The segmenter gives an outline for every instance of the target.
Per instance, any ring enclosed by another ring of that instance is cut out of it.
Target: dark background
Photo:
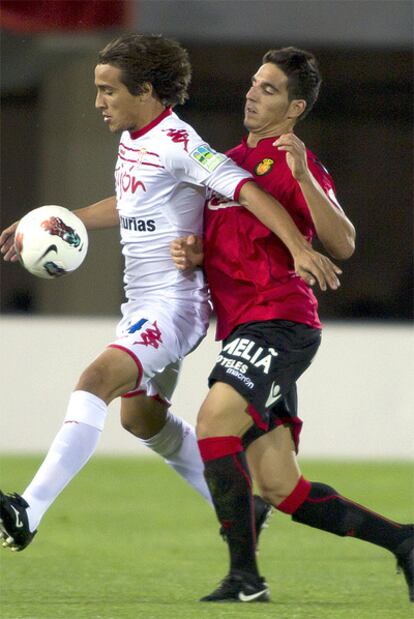
[[[243,133],[241,122],[244,99],[250,77],[261,63],[261,58],[267,49],[290,44],[311,49],[318,57],[324,81],[319,101],[308,118],[297,126],[297,133],[330,171],[336,183],[337,197],[357,229],[357,249],[351,260],[343,264],[342,286],[339,292],[319,294],[322,319],[409,320],[413,314],[413,251],[413,163],[412,118],[413,107],[412,48],[403,37],[401,43],[384,46],[363,41],[336,44],[277,38],[254,41],[209,41],[205,35],[198,41],[181,35],[177,37],[189,50],[193,66],[193,78],[190,101],[176,111],[193,125],[203,137],[219,150],[225,150],[238,143]],[[3,59],[23,57],[23,72],[16,65],[15,79],[3,79],[1,102],[1,228],[41,203],[51,203],[45,189],[44,173],[39,155],[44,147],[44,125],[50,115],[44,113],[45,79],[63,67],[68,68],[79,51],[76,46],[54,54],[41,55],[24,79],[22,75],[32,61],[39,35],[15,33],[2,30]],[[84,303],[92,288],[102,288],[97,271],[108,268],[92,255],[87,270],[74,286],[77,297],[57,308],[51,303],[41,302],[54,286],[55,295],[64,295],[65,282],[42,282],[27,274],[17,265],[1,264],[1,312],[16,312],[90,314],[93,303]],[[92,313],[112,314],[123,298],[121,284],[107,296],[107,302],[98,302]],[[85,190],[85,204],[112,194],[112,170],[108,168],[108,182],[103,193],[90,198]],[[102,132],[102,144],[113,155],[115,142]],[[82,105],[93,108],[93,92],[89,92]],[[102,46],[100,40],[88,43],[94,54]],[[88,49],[88,71],[93,69],[94,57]],[[103,43],[114,37],[114,31],[103,34]],[[121,276],[121,262],[117,259],[115,267]],[[407,3],[394,2],[395,10],[403,6]],[[116,237],[110,237],[111,246],[117,243]],[[73,157],[82,157],[82,153],[73,152]],[[379,7],[385,3],[371,2]],[[77,206],[63,203],[71,209]]]

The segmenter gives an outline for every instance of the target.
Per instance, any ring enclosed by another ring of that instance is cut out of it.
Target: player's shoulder
[[[237,158],[238,155],[244,153],[246,150],[246,145],[244,142],[240,142],[240,143],[230,149],[226,151],[226,155],[231,158],[233,159]]]
[[[186,158],[190,156],[193,151],[202,145],[206,143],[193,127],[188,123],[180,118],[173,112],[171,115],[167,117],[158,125],[156,134],[153,135],[153,138],[162,149],[163,153],[167,160],[171,158],[176,159]]]
[[[158,127],[159,134],[164,138],[167,143],[178,144],[188,141],[194,141],[201,142],[202,139],[195,129],[190,124],[179,117],[174,112],[170,116],[166,117]]]
[[[326,166],[315,154],[315,153],[308,148],[306,148],[308,164],[312,172],[315,173],[315,172],[323,176],[331,178],[331,174]]]

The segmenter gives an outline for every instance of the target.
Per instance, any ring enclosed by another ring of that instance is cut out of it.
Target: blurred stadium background
[[[298,134],[330,170],[336,182],[338,198],[357,227],[357,252],[345,266],[340,291],[319,295],[321,314],[326,324],[326,345],[303,381],[302,414],[310,423],[305,426],[304,455],[409,458],[414,446],[412,416],[413,337],[412,208],[413,203],[412,66],[413,3],[405,0],[249,0],[13,1],[0,1],[1,35],[1,228],[41,204],[59,204],[74,209],[113,194],[113,168],[118,137],[109,134],[94,106],[93,70],[98,49],[122,31],[153,32],[175,37],[189,49],[194,71],[189,101],[178,112],[220,151],[237,143],[243,133],[241,122],[244,96],[250,78],[266,49],[288,45],[308,48],[318,56],[324,80],[320,100],[309,118],[297,127]],[[41,451],[46,449],[59,424],[68,395],[79,371],[112,337],[122,299],[122,268],[117,231],[94,232],[86,263],[75,276],[54,283],[35,279],[16,265],[0,263],[1,291],[0,305],[2,406],[0,450],[5,451]],[[191,420],[206,390],[205,377],[217,350],[210,332],[209,341],[187,362],[176,400],[176,411]],[[119,427],[117,416],[112,415],[100,449],[112,452],[134,451],[136,447]],[[33,412],[38,419],[34,430]]]

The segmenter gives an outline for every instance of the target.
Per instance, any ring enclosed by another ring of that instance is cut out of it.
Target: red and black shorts
[[[270,320],[240,324],[223,343],[223,347],[209,378],[210,387],[217,381],[229,384],[248,401],[248,413],[253,417],[254,425],[242,439],[245,447],[264,433],[282,424],[291,424],[292,433],[297,449],[302,422],[297,415],[297,401],[296,382],[301,375],[310,365],[318,349],[321,339],[321,331],[304,324],[283,320]]]

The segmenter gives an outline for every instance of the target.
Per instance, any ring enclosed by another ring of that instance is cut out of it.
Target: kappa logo
[[[276,384],[274,381],[271,387],[269,395],[265,404],[265,408],[269,408],[271,406],[278,400],[279,400],[282,395],[280,392],[280,386]]]
[[[272,169],[274,164],[274,160],[270,158],[264,158],[262,161],[257,164],[254,170],[255,174],[261,176],[268,174]]]
[[[152,327],[148,327],[146,330],[141,333],[141,340],[136,341],[133,343],[146,346],[151,346],[157,349],[162,341],[162,334],[160,330],[157,325],[157,321],[154,321]]]
[[[188,151],[188,147],[189,135],[187,131],[182,129],[183,130],[179,130],[171,128],[171,129],[162,130],[167,133],[167,136],[171,138],[174,143],[183,143],[184,145],[184,149],[187,153]]]

